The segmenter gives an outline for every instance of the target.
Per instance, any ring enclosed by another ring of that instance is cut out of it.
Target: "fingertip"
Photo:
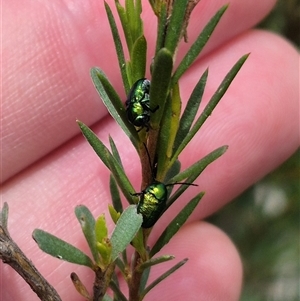
[[[189,259],[187,263],[150,292],[148,300],[194,300],[200,301],[215,300],[230,301],[239,300],[242,284],[242,264],[237,249],[227,235],[219,229],[212,225],[205,222],[194,222],[184,227],[162,251],[161,254],[170,254],[175,255],[176,259],[166,264],[155,267],[153,270],[152,280],[163,273],[174,264],[187,257]]]

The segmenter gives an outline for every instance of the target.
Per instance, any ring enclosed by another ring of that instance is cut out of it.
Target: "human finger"
[[[104,117],[108,113],[99,99],[90,79],[89,69],[94,66],[99,66],[105,72],[115,88],[125,100],[117,59],[114,53],[114,46],[103,4],[96,0],[87,3],[63,1],[52,1],[50,6],[40,2],[34,2],[16,10],[17,1],[11,1],[4,4],[4,21],[2,63],[3,76],[2,87],[3,96],[2,119],[2,151],[3,163],[2,182],[56,148],[78,133],[79,131],[74,121],[77,117],[89,125]],[[257,23],[272,7],[274,0],[259,1],[254,7],[252,1],[243,1],[233,0],[211,41],[206,49],[206,53],[217,47],[222,43]],[[216,10],[228,2],[224,1],[212,1],[202,0],[193,13],[188,32],[191,42]],[[146,36],[148,40],[148,63],[153,56],[156,31],[153,27],[145,26]],[[145,18],[145,24],[155,24],[155,17],[146,2],[143,14]],[[186,44],[179,53],[178,58],[182,57],[183,53],[190,44]]]

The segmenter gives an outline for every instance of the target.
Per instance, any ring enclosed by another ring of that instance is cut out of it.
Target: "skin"
[[[100,66],[121,96],[126,99],[121,82],[112,39],[102,1],[62,1],[56,0],[51,2],[31,1],[21,6],[17,0],[3,2],[2,81],[2,133],[1,137],[2,173],[1,202],[8,202],[10,211],[8,220],[10,234],[45,277],[58,291],[64,301],[82,299],[72,286],[69,276],[72,271],[76,272],[90,290],[94,275],[88,269],[60,261],[43,253],[31,238],[32,231],[36,228],[44,229],[66,240],[87,252],[87,247],[73,212],[76,205],[85,204],[96,217],[105,212],[110,225],[107,209],[109,201],[108,171],[79,133],[75,121],[76,117],[91,127],[105,144],[110,134],[119,148],[126,171],[138,191],[140,183],[139,161],[128,139],[104,108],[91,82],[88,71],[92,66]],[[153,243],[163,228],[191,197],[201,190],[207,191],[201,204],[185,226],[163,250],[161,254],[175,254],[176,262],[188,256],[189,262],[152,291],[145,300],[239,300],[242,283],[242,264],[238,252],[231,241],[220,229],[200,220],[215,212],[245,189],[285,161],[299,146],[299,69],[299,56],[295,48],[282,38],[268,32],[250,29],[272,10],[275,0],[246,1],[232,0],[229,8],[204,51],[181,80],[181,95],[184,103],[188,98],[192,89],[203,72],[209,65],[209,77],[202,105],[206,103],[232,65],[244,54],[252,53],[223,99],[207,122],[181,157],[183,169],[219,146],[226,144],[229,148],[225,155],[208,167],[196,182],[200,187],[191,187],[181,200],[174,204],[156,225],[148,243]],[[8,266],[0,263],[0,299],[4,301],[13,300],[39,300],[24,281]],[[188,31],[189,41],[193,41],[201,29],[217,9],[228,1],[202,0],[193,13]],[[146,27],[156,21],[146,4],[143,13],[148,44],[148,63],[152,59],[156,33],[153,26]],[[152,278],[160,274],[170,265],[165,264],[154,268]],[[178,50],[177,61],[181,59],[189,44]],[[108,1],[113,8],[113,1]]]

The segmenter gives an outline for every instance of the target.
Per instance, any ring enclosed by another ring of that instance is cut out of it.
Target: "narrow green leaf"
[[[128,120],[124,104],[121,101],[118,95],[108,80],[106,76],[103,71],[97,68],[91,68],[91,76],[95,87],[104,104],[108,110],[111,115],[121,127],[125,133],[130,139],[135,147],[137,148],[139,138],[135,128]]]
[[[133,26],[135,34],[134,33],[135,40],[139,38],[142,34],[143,36],[143,21],[141,17],[142,9],[142,7],[141,0],[135,0],[135,5],[134,9],[135,13],[135,17],[133,20]]]
[[[122,261],[120,257],[117,257],[115,261],[116,265],[124,276],[125,276],[128,271],[127,270],[127,265],[126,267],[123,261]]]
[[[144,236],[142,228],[137,232],[136,236],[133,239],[131,243],[132,245],[135,249],[140,255],[142,260],[146,260],[147,254],[146,249],[145,251]]]
[[[73,263],[86,266],[92,268],[93,268],[93,262],[88,256],[78,249],[70,244],[56,237],[49,233],[39,229],[35,229],[32,235],[34,240],[36,241],[40,249],[46,253],[59,259]]]
[[[119,289],[120,288],[120,284],[119,281],[118,276],[119,272],[118,274],[117,269],[115,269],[111,279]]]
[[[93,131],[83,123],[82,122],[77,120],[77,122],[79,126],[82,133],[88,142],[92,147],[96,153],[105,165],[109,168],[109,167],[108,158],[107,160],[108,154],[106,153],[110,153],[106,146],[102,143]]]
[[[220,20],[222,16],[226,10],[228,6],[229,5],[225,5],[215,14],[207,24],[205,27],[184,57],[177,68],[174,74],[173,74],[171,86],[178,82],[180,78],[184,73],[191,65],[193,63],[204,47],[212,34],[216,26]]]
[[[112,173],[119,186],[127,200],[132,203],[132,197],[131,193],[136,193],[133,187],[125,173],[122,167],[119,163],[113,156],[110,152],[108,148],[104,145],[91,129],[87,127],[83,122],[77,121],[83,134],[96,153]]]
[[[214,150],[208,154],[204,157],[194,163],[189,167],[183,171],[179,173],[175,174],[173,178],[169,179],[169,183],[171,183],[182,182],[182,181],[192,177],[193,175],[194,179],[192,180],[195,180],[207,166],[213,162],[221,156],[227,151],[228,147],[229,146],[225,145]]]
[[[94,228],[95,230],[95,235],[96,239],[95,240],[102,243],[102,241],[107,239],[108,237],[108,231],[106,223],[105,215],[103,214],[101,214],[97,219],[95,222]]]
[[[147,280],[148,281],[151,269],[151,267],[147,267],[149,268],[144,269],[144,271],[143,271],[140,284],[139,293],[140,294],[144,291],[147,284]]]
[[[129,20],[128,20],[125,8],[118,2],[120,1],[115,1],[115,3],[117,10],[122,26],[126,41],[127,47],[130,54],[131,52],[132,47],[133,45],[133,38],[131,32],[131,28],[129,25]]]
[[[157,54],[160,49],[164,47],[166,30],[165,31],[165,27],[167,23],[167,13],[166,4],[163,2],[161,2],[161,9],[158,20],[157,32],[156,47],[155,54]]]
[[[100,268],[104,270],[105,269],[111,265],[111,258],[112,248],[110,243],[106,240],[105,240],[101,242],[97,241],[97,248],[100,255],[101,259],[98,264]]]
[[[108,207],[110,216],[111,216],[112,221],[116,224],[121,214],[121,212],[117,212],[113,206],[109,204]]]
[[[165,108],[165,112],[163,117],[161,121],[161,127],[159,133],[158,141],[156,149],[156,154],[158,159],[157,164],[157,170],[156,179],[161,182],[164,177],[166,172],[167,172],[166,167],[168,165],[169,161],[167,153],[168,153],[169,145],[169,138],[173,136],[171,132],[172,114],[172,101],[171,97],[168,97],[167,100]],[[171,148],[173,146],[171,145],[170,145]]]
[[[91,79],[92,77],[92,79],[96,89],[99,95],[104,98],[103,101],[106,106],[111,103],[111,104],[116,111],[120,110],[121,114],[124,115],[125,108],[119,96],[107,77],[105,73],[100,69],[96,67],[94,67],[90,69]],[[105,99],[108,97],[109,101]]]
[[[128,178],[123,169],[118,163],[112,156],[109,156],[108,160],[109,168],[111,171],[118,185],[129,203],[132,204],[134,203],[132,194],[136,193],[135,192],[134,188]]]
[[[7,202],[4,202],[1,212],[0,217],[0,225],[4,228],[2,229],[7,229],[7,225],[9,209],[8,204]]]
[[[130,60],[126,62],[125,68],[127,75],[130,87],[132,87],[134,82],[133,83],[133,78],[132,69],[131,62]],[[127,96],[129,93],[131,92],[127,93]]]
[[[217,90],[211,98],[201,114],[192,128],[183,140],[173,155],[171,162],[176,160],[181,152],[195,135],[206,120],[212,113],[214,109],[219,102],[222,98],[225,93],[238,72],[242,66],[245,62],[249,55],[250,54],[245,54],[247,55],[242,56],[238,61],[232,68],[225,77],[220,85]]]
[[[148,292],[163,280],[169,276],[173,273],[183,265],[187,262],[188,259],[186,258],[178,263],[170,269],[168,270],[159,277],[148,286],[142,293],[140,297],[141,301],[143,299]]]
[[[138,37],[142,35],[143,33],[142,20],[140,16],[141,12],[141,5],[140,0],[136,1],[130,0],[126,0],[125,2],[125,6],[127,17],[128,23],[124,25],[130,27],[131,34],[133,38],[133,41],[136,41]]]
[[[141,5],[141,1],[125,0],[125,8],[118,2],[120,1],[115,1],[116,6],[121,22],[125,37],[130,59],[125,65],[122,65],[124,71],[127,75],[127,79],[130,87],[132,86],[135,81],[139,79],[144,77],[145,73],[146,65],[146,50],[147,46],[146,41],[143,34],[143,23],[140,15],[142,10]],[[126,89],[127,95],[130,89]]]
[[[153,68],[151,84],[150,93],[150,107],[155,108],[159,105],[159,109],[151,116],[151,125],[153,129],[158,129],[161,119],[164,113],[164,108],[167,97],[169,93],[169,84],[171,76],[173,65],[173,59],[171,54],[166,48],[162,48],[157,54],[154,61]]]
[[[128,301],[128,300],[125,296],[121,291],[119,287],[118,287],[114,281],[110,281],[109,287],[111,288],[114,293],[116,297],[116,300],[114,297],[114,300],[123,301]]]
[[[137,209],[135,205],[131,205],[124,210],[117,223],[111,237],[111,243],[113,248],[112,251],[112,258],[113,262],[118,256],[130,243],[140,228],[142,224],[143,219],[141,215],[137,213]]]
[[[172,255],[163,255],[156,258],[152,258],[145,262],[141,264],[138,268],[139,271],[143,271],[148,268],[161,263],[172,260],[176,257]]]
[[[110,25],[117,54],[118,58],[119,66],[121,73],[124,86],[126,94],[128,94],[130,87],[126,72],[125,65],[125,58],[123,48],[118,30],[114,17],[110,8],[108,4],[105,1],[105,7],[108,18]]]
[[[135,41],[133,46],[131,58],[132,76],[132,84],[133,84],[138,80],[145,77],[146,67],[146,65],[147,43],[145,37],[142,35]]]
[[[182,182],[184,179],[186,183],[193,183],[196,179],[203,171],[207,166],[218,158],[225,153],[228,148],[228,146],[223,146],[213,151],[207,155],[203,158],[196,162],[191,166],[185,170],[180,173],[176,174],[171,180],[170,178],[170,183]],[[172,196],[168,199],[165,210],[167,210],[179,197],[189,186],[187,185],[181,185]]]
[[[165,109],[165,113],[161,125],[161,130],[160,128],[158,143],[156,152],[158,157],[157,170],[157,179],[162,180],[165,176],[169,168],[169,161],[172,156],[174,142],[179,125],[180,116],[181,110],[181,101],[179,93],[179,85],[174,85],[171,97],[168,97],[167,103]]]
[[[171,15],[167,29],[165,41],[165,47],[172,53],[172,57],[174,55],[178,45],[180,38],[181,38],[186,10],[189,0],[176,0],[173,2]]]
[[[175,138],[179,127],[180,118],[181,110],[181,99],[180,95],[179,86],[178,84],[175,84],[172,90],[172,94],[171,113],[170,134],[170,136],[168,140],[168,146],[166,154],[168,160],[170,159],[172,155]]]
[[[180,120],[180,123],[178,131],[176,137],[174,145],[174,150],[176,150],[182,141],[188,133],[193,123],[203,96],[204,90],[206,84],[208,73],[208,68],[203,74],[194,89],[188,101],[185,109]]]
[[[152,257],[163,248],[178,231],[180,228],[185,222],[194,210],[200,201],[204,194],[204,192],[201,192],[192,199],[178,214],[170,223],[163,232],[160,236],[151,250],[149,256]]]
[[[170,180],[171,179],[180,172],[181,166],[181,164],[179,160],[176,160],[174,163],[169,169],[163,181],[163,183],[171,183]]]
[[[125,266],[128,267],[129,266],[127,258],[127,250],[125,249],[122,253],[122,260]],[[127,273],[123,274],[126,276],[125,274]]]
[[[84,235],[87,241],[92,254],[95,261],[98,262],[99,257],[98,252],[96,247],[95,228],[95,220],[93,216],[87,207],[83,205],[79,205],[81,206],[76,206],[75,210],[75,214],[81,226]]]
[[[123,209],[123,207],[120,196],[116,181],[115,182],[115,177],[114,179],[113,175],[110,175],[110,193],[112,198],[112,202],[114,209],[118,212],[122,213]]]
[[[118,161],[119,165],[123,168],[122,161],[115,143],[112,137],[109,134],[109,140],[112,153],[113,157]]]

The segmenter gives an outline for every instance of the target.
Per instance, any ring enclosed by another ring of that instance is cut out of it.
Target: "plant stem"
[[[95,281],[93,287],[93,301],[97,301],[102,300],[106,292],[110,282],[115,268],[115,264],[110,264],[106,270],[104,271],[103,271],[99,268],[95,270]]]
[[[46,301],[61,301],[60,297],[56,291],[46,280],[39,272],[32,263],[25,255],[14,241],[12,240],[6,227],[7,223],[0,220],[0,257],[3,262],[9,264],[29,285],[32,289],[38,296],[41,300]]]
[[[133,266],[132,271],[132,276],[131,280],[129,284],[129,301],[139,301],[139,289],[141,281],[142,274],[143,273],[138,271],[137,267],[141,262],[141,258],[138,252],[135,252],[134,256],[134,260],[132,266]]]

